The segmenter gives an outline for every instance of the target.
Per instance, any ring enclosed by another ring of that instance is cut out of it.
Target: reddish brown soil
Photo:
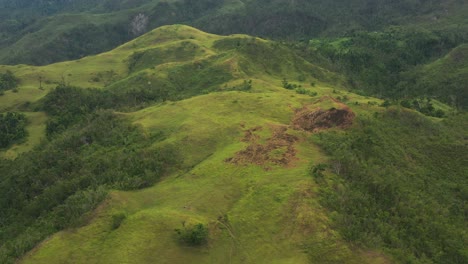
[[[240,141],[245,142],[251,142],[259,139],[260,137],[254,133],[263,129],[261,126],[257,126],[257,127],[252,128],[244,131],[244,138]]]
[[[319,107],[312,109],[305,106],[301,109],[296,110],[295,116],[292,121],[292,128],[299,130],[303,130],[311,132],[316,132],[334,127],[344,128],[343,129],[351,126],[355,117],[355,115],[349,107],[333,98],[329,97],[321,98],[318,102],[328,99],[332,100],[339,105],[340,109],[332,108],[328,110],[324,110]]]
[[[293,145],[297,141],[298,137],[286,133],[288,127],[284,126],[272,126],[272,136],[266,140],[263,144],[260,141],[260,136],[254,133],[257,131],[261,131],[262,127],[256,127],[245,131],[243,142],[249,143],[246,149],[243,150],[236,153],[235,156],[226,160],[228,162],[236,164],[254,164],[262,166],[266,169],[269,169],[269,165],[275,165],[287,166],[295,159],[296,151]]]
[[[272,165],[289,166],[296,158],[296,150],[293,144],[299,139],[295,136],[287,133],[288,127],[298,130],[302,130],[314,132],[335,127],[346,128],[352,125],[355,115],[346,105],[331,97],[326,96],[321,98],[315,103],[319,103],[325,100],[331,100],[337,108],[333,108],[328,110],[324,110],[318,107],[312,109],[306,106],[301,109],[296,110],[295,115],[290,126],[271,125],[272,136],[264,141],[257,132],[262,130],[263,128],[259,126],[244,130],[244,136],[241,141],[249,144],[245,149],[236,153],[234,157],[226,159],[226,161],[235,164],[254,164],[262,166],[267,169]],[[241,123],[241,128],[245,129],[245,124]]]

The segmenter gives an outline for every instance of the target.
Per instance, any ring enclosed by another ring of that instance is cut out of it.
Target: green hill
[[[111,51],[94,56],[43,66],[0,66],[0,72],[11,71],[19,80],[18,88],[6,90],[0,98],[1,112],[26,112],[28,136],[23,143],[17,143],[2,152],[0,165],[0,263],[117,263],[425,263],[465,263],[468,257],[464,246],[467,238],[464,215],[466,195],[466,134],[467,116],[463,113],[451,114],[444,118],[427,117],[413,110],[398,106],[386,107],[382,100],[352,93],[344,89],[345,77],[310,63],[284,44],[245,35],[217,36],[187,26],[175,25],[158,28]]]

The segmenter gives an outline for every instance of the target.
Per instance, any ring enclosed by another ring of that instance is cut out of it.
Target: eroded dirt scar
[[[265,127],[259,126],[248,129],[241,125],[244,130],[244,136],[240,141],[248,143],[247,147],[243,150],[236,152],[234,156],[225,160],[227,162],[240,165],[244,165],[253,164],[261,166],[266,169],[270,169],[272,165],[277,165],[285,167],[290,165],[297,159],[296,156],[297,151],[294,145],[298,140],[297,136],[288,133],[288,129],[307,131],[313,133],[328,129],[337,127],[343,129],[350,127],[353,123],[355,115],[349,107],[341,102],[331,97],[326,96],[321,98],[309,106],[305,106],[296,110],[289,126],[285,125],[270,124],[268,126],[272,133],[270,137],[265,139],[261,138],[260,133]],[[317,104],[328,100],[333,106],[327,110],[322,109]]]
[[[297,152],[293,144],[299,139],[295,136],[287,133],[288,126],[274,125],[269,125],[273,135],[262,142],[261,136],[255,133],[264,129],[260,126],[244,130],[244,136],[241,141],[249,144],[245,149],[238,152],[231,158],[229,158],[225,161],[236,164],[254,164],[262,166],[268,170],[270,165],[276,165],[287,166],[294,160]]]
[[[294,129],[304,130],[311,132],[316,132],[327,129],[335,127],[346,128],[351,126],[355,117],[355,115],[351,110],[347,109],[340,109],[332,108],[328,110],[324,110],[320,108],[312,109],[305,107],[297,111],[292,121],[292,125]]]

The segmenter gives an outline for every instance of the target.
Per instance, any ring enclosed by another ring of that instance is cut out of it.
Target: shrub
[[[113,215],[112,216],[112,222],[111,229],[114,230],[118,228],[119,228],[122,223],[126,218],[126,214],[122,213],[118,213]]]
[[[296,93],[301,94],[307,94],[307,90],[302,88],[298,88],[300,89],[296,89]]]
[[[297,92],[295,93],[301,94],[308,95],[312,97],[317,95],[317,92],[307,90],[303,88],[298,88],[294,90]]]
[[[387,107],[391,106],[391,102],[388,100],[386,100],[379,106],[383,107]]]
[[[282,83],[282,87],[289,90],[292,90],[299,87],[297,84],[293,84],[288,82],[286,79],[283,79]]]
[[[187,245],[192,246],[199,246],[207,243],[208,237],[208,229],[203,224],[199,223],[191,227],[185,227],[184,225],[183,229],[175,229],[176,234],[177,233],[179,241]]]
[[[366,246],[376,246],[397,257],[400,263],[467,263],[468,257],[464,253],[466,234],[459,231],[464,229],[466,221],[463,209],[467,200],[460,194],[465,191],[457,187],[466,182],[467,165],[460,156],[465,146],[458,140],[467,124],[466,115],[452,116],[442,121],[434,121],[412,111],[400,111],[392,107],[372,117],[361,117],[356,120],[357,125],[344,133],[338,132],[324,132],[314,136],[318,143],[331,157],[331,169],[335,174],[329,175],[326,180],[318,180],[322,172],[319,165],[310,166],[310,174],[320,186],[320,202],[334,213],[334,224],[347,241]],[[405,156],[412,157],[406,160]]]
[[[311,166],[309,171],[310,175],[314,177],[317,180],[325,178],[323,172],[326,170],[327,166],[326,164],[320,163],[319,164]]]
[[[240,88],[241,91],[247,91],[252,89],[252,80],[244,80],[243,83]]]

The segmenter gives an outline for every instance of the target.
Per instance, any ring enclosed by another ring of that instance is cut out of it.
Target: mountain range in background
[[[460,32],[466,32],[466,17],[467,7],[465,1],[377,0],[328,1],[282,0],[252,0],[240,1],[230,0],[132,1],[90,1],[86,0],[66,1],[56,1],[0,0],[0,37],[0,64],[27,64],[42,65],[54,62],[75,59],[109,50],[153,28],[164,25],[178,23],[191,25],[208,32],[222,35],[240,33],[263,37],[290,40],[301,40],[322,37],[341,37],[350,35],[357,31],[370,31],[381,30],[393,25],[415,25],[431,30],[445,30],[449,27]]]

